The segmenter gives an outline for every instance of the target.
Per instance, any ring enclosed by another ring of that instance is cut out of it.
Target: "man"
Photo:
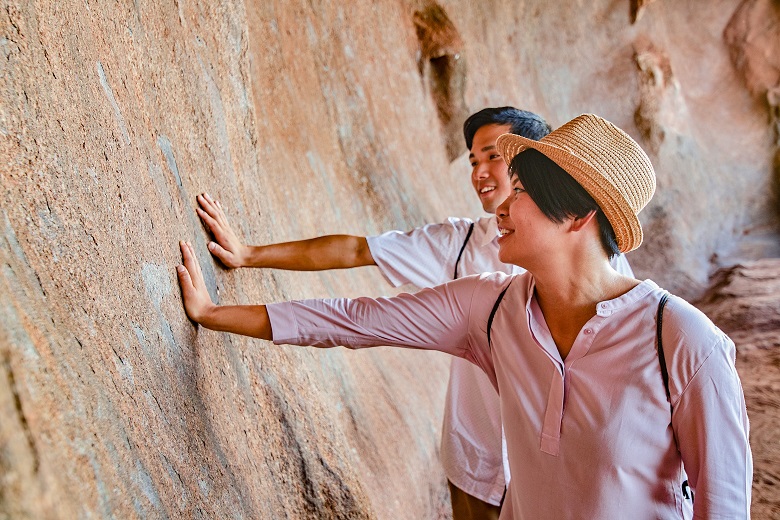
[[[330,235],[307,240],[262,246],[245,246],[233,233],[218,202],[206,194],[198,196],[198,213],[216,239],[208,245],[210,251],[229,268],[254,267],[296,270],[319,270],[377,265],[388,282],[395,286],[411,283],[421,288],[435,286],[467,275],[499,271],[509,274],[523,274],[523,268],[502,263],[498,258],[496,209],[511,193],[508,166],[496,149],[496,138],[509,132],[537,141],[550,132],[550,126],[538,115],[511,107],[483,109],[469,117],[464,124],[464,136],[472,169],[470,180],[487,216],[476,219],[450,218],[445,222],[427,225],[407,232],[392,231],[373,237]],[[450,488],[454,520],[497,519],[508,479],[508,467],[505,463],[498,395],[484,372],[465,359],[454,357],[452,363],[445,405],[441,447],[441,457]],[[624,255],[619,255],[611,264],[621,273],[633,276]]]

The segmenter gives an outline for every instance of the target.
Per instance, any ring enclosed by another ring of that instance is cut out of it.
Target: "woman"
[[[734,365],[735,345],[698,310],[679,298],[671,298],[663,311],[662,348],[656,347],[656,315],[665,292],[650,280],[642,282],[619,274],[608,265],[611,256],[640,246],[643,233],[637,215],[654,194],[655,176],[649,160],[636,142],[610,122],[593,115],[582,115],[537,142],[506,133],[496,143],[509,168],[514,192],[498,209],[500,260],[527,268],[525,275],[488,274],[464,278],[420,292],[391,298],[311,300],[260,306],[215,306],[210,299],[190,244],[182,244],[184,265],[177,267],[187,315],[206,327],[285,343],[326,347],[342,345],[352,348],[383,345],[432,349],[444,345],[448,353],[468,359],[483,369],[499,392],[512,476],[500,518],[691,518],[749,518],[752,462],[748,439],[748,421],[741,386]],[[687,499],[686,474],[696,500]]]

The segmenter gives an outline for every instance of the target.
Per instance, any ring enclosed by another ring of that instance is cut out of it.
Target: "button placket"
[[[548,399],[545,413],[540,442],[540,448],[542,452],[555,456],[559,455],[560,445],[560,438],[563,413],[565,374],[559,374],[557,373],[553,375],[548,395]]]

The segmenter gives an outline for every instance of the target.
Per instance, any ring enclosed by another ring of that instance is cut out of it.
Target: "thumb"
[[[219,244],[213,241],[208,244],[208,248],[212,254],[222,261],[233,258],[233,253],[225,249]]]

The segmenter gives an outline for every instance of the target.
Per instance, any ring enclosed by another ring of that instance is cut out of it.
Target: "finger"
[[[189,271],[196,266],[193,261],[193,256],[189,247],[185,241],[180,241],[180,247],[182,255],[183,263],[184,266],[187,271]]]
[[[224,225],[228,222],[221,207],[222,206],[217,204],[214,200],[210,201],[204,196],[199,196],[199,203],[203,212],[204,210],[206,214],[213,219],[218,223]]]
[[[180,247],[182,255],[182,265],[186,274],[186,278],[182,278],[183,273],[179,270],[180,280],[187,280],[190,286],[194,287],[194,284],[190,274],[191,271],[194,271],[195,267],[192,256],[192,255],[185,241],[180,241]]]
[[[219,222],[211,215],[202,209],[200,208],[196,208],[196,211],[204,223],[209,229],[210,231],[219,230]]]
[[[196,282],[202,282],[203,280],[201,267],[193,246],[190,242],[186,242],[187,246],[189,250],[195,269],[195,273],[191,272],[191,275]]]
[[[195,255],[194,250],[187,242],[182,242],[181,246],[182,250],[183,264],[188,272],[192,286],[196,289],[204,285],[202,282],[202,276],[197,258]]]
[[[213,201],[207,198],[205,194],[197,195],[198,202],[202,209],[206,211],[210,216],[215,216],[218,210],[218,208],[214,205]]]
[[[190,275],[185,266],[180,264],[176,267],[178,279],[183,292],[185,292],[185,297],[187,291],[193,288],[192,281]]]

